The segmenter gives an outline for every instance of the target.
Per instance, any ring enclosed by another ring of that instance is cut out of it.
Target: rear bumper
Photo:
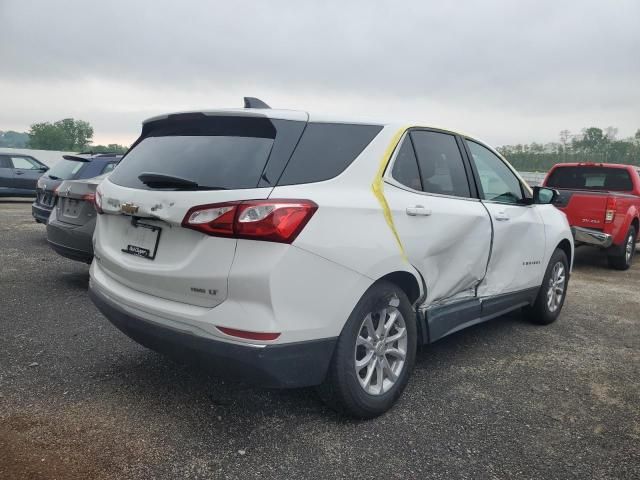
[[[46,224],[53,208],[44,207],[34,202],[32,205],[32,216],[38,221]]]
[[[610,247],[613,242],[613,237],[609,234],[598,231],[580,227],[571,227],[573,236],[576,243],[586,244],[599,247],[606,248]]]
[[[167,326],[144,319],[128,312],[114,301],[90,286],[89,295],[93,302],[111,323],[133,340],[149,348],[180,360],[194,361],[220,376],[244,381],[264,387],[281,388],[294,388],[318,385],[324,381],[337,338],[332,338],[284,344],[262,345],[242,345],[212,339],[173,329]]]
[[[83,262],[90,263],[93,257],[92,235],[95,227],[95,220],[93,219],[87,223],[79,226],[64,223],[58,221],[54,213],[52,213],[47,224],[47,240],[52,249],[64,257]]]

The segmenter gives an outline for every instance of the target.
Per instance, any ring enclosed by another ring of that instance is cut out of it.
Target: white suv
[[[139,343],[165,353],[194,358],[221,374],[271,387],[318,386],[322,397],[337,410],[361,418],[377,416],[391,407],[406,385],[415,360],[417,345],[430,343],[458,330],[520,308],[537,324],[554,322],[563,305],[573,257],[573,238],[565,216],[552,205],[553,190],[530,188],[497,152],[476,140],[452,131],[414,125],[374,124],[322,117],[298,111],[273,110],[258,102],[259,107],[164,115],[145,121],[140,137],[96,194],[97,226],[94,238],[95,259],[91,267],[90,295],[96,305],[113,324]]]

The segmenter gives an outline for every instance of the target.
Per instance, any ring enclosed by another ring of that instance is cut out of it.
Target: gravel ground
[[[640,263],[626,273],[607,270],[605,259],[592,250],[579,250],[567,300],[559,321],[548,327],[532,326],[513,314],[453,335],[420,351],[413,377],[400,403],[380,419],[360,423],[343,419],[322,405],[312,389],[289,391],[262,390],[217,379],[203,371],[172,362],[128,340],[102,317],[87,297],[88,266],[58,257],[46,244],[45,229],[30,218],[30,203],[0,201],[0,479],[132,478],[418,478],[467,479],[489,478],[602,479],[640,478]]]

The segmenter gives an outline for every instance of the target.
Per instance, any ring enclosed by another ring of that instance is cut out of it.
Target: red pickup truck
[[[542,185],[549,188],[557,189],[560,194],[553,203],[565,213],[572,228],[576,246],[586,244],[602,248],[607,254],[610,267],[621,270],[626,270],[631,266],[640,229],[640,172],[638,168],[630,165],[593,163],[566,163],[555,165],[547,174]]]

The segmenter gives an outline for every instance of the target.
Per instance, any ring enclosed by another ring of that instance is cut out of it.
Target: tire
[[[565,252],[557,248],[552,255],[546,270],[543,281],[535,301],[532,306],[524,308],[524,313],[526,318],[533,323],[541,325],[547,325],[553,323],[558,317],[562,309],[565,300],[569,277],[569,269],[568,260]]]
[[[415,362],[417,335],[416,315],[405,293],[392,283],[381,281],[370,287],[360,300],[349,317],[338,339],[326,379],[318,388],[319,395],[329,406],[340,413],[362,419],[375,418],[391,408],[401,395],[406,386]],[[383,328],[379,330],[382,313],[390,329],[385,333]],[[359,372],[356,371],[356,360],[360,363]],[[404,361],[401,357],[404,349]]]
[[[624,244],[619,248],[619,252],[613,255],[608,255],[608,263],[611,268],[618,270],[628,270],[632,264],[636,248],[636,231],[634,226],[630,226],[629,230],[626,235]]]

